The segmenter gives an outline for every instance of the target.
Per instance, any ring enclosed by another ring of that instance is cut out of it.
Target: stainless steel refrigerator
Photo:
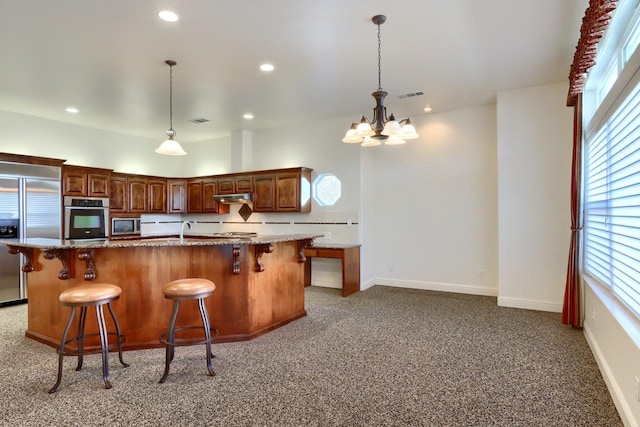
[[[25,238],[45,237],[59,239],[61,235],[61,211],[60,168],[51,166],[18,164],[5,162],[0,162],[0,239],[7,240]],[[28,298],[27,291],[27,284],[28,276],[20,270],[24,260],[22,255],[9,254],[6,247],[2,246],[0,250],[0,306],[24,302]]]

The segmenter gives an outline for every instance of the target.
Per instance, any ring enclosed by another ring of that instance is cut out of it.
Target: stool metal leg
[[[118,321],[114,313],[111,303],[107,303],[107,306],[114,322],[117,338],[117,345],[119,356],[119,360],[121,364],[125,367],[129,367],[131,365],[124,362],[123,359],[122,348],[122,344],[124,337],[121,332],[120,326]]]
[[[203,298],[198,298],[198,304],[201,314],[206,341],[205,346],[206,346],[207,368],[210,376],[215,376],[215,373],[212,367],[211,362],[212,357],[211,344],[210,325],[209,321],[208,314]]]
[[[166,354],[165,365],[165,369],[162,377],[159,381],[159,383],[164,383],[168,377],[169,371],[169,367],[174,357],[174,352],[175,348],[173,344],[175,343],[175,325],[177,317],[180,304],[180,300],[174,300],[174,304],[172,313],[167,334]]]
[[[100,337],[101,345],[102,362],[103,372],[103,379],[105,384],[105,388],[108,389],[112,388],[109,377],[108,354],[108,337],[105,322],[103,308],[102,304],[96,305],[96,314],[97,318]]]
[[[71,311],[63,333],[58,351],[59,356],[57,378],[55,385],[47,392],[52,393],[56,392],[61,382],[63,366],[64,348],[67,336],[74,317],[76,308],[71,306]]]
[[[84,334],[86,317],[86,313],[87,307],[82,306],[80,310],[78,322],[77,338],[78,344],[78,358],[77,362],[76,371],[81,371],[83,363],[84,341]]]

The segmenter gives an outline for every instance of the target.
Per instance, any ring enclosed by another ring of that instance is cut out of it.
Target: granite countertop
[[[138,239],[114,240],[69,240],[45,238],[28,238],[13,240],[0,240],[0,245],[35,248],[48,250],[53,249],[103,248],[153,247],[178,246],[200,246],[223,245],[246,245],[265,244],[292,241],[307,240],[322,237],[322,234],[290,234],[288,235],[259,235],[247,238],[240,238],[218,237],[214,235],[185,235],[183,239],[172,236],[155,237],[149,236]]]

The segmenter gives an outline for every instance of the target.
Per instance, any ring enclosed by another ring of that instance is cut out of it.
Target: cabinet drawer
[[[312,257],[335,258],[343,258],[343,249],[321,248],[305,248],[304,253],[305,257]]]

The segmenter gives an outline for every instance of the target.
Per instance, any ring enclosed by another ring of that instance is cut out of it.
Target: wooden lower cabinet
[[[304,264],[300,262],[300,249],[305,240],[294,240],[264,244],[213,244],[205,246],[146,246],[91,249],[90,257],[95,263],[95,281],[115,283],[122,288],[122,297],[112,305],[126,339],[123,346],[126,350],[160,347],[159,336],[166,331],[172,307],[162,295],[162,284],[181,277],[201,277],[213,281],[217,287],[215,293],[205,300],[211,319],[211,325],[219,330],[218,342],[250,340],[306,315],[304,303]],[[59,279],[60,259],[45,256],[45,249],[31,249],[38,268],[29,273],[29,315],[26,336],[52,346],[57,346],[68,315],[68,309],[58,303],[58,295],[66,288],[93,283],[84,275],[86,263],[77,261],[73,264],[75,274],[64,280]],[[180,324],[197,325],[201,318],[195,301],[185,301],[178,318]],[[76,260],[83,249],[59,249],[61,259]],[[87,333],[96,333],[95,310],[87,310]],[[256,267],[258,261],[265,267],[261,270]],[[85,345],[96,344],[94,339]]]

